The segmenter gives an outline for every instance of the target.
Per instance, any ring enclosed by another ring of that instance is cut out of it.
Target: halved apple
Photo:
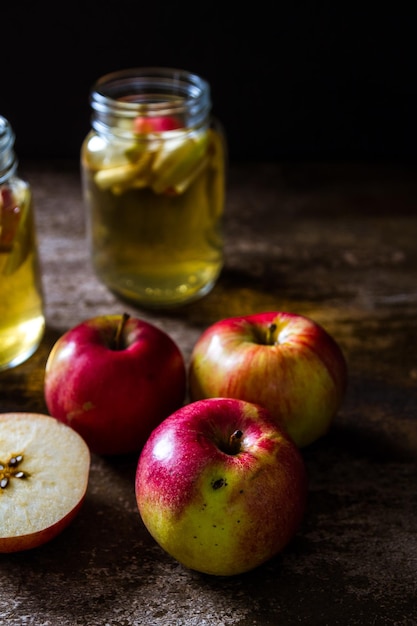
[[[51,540],[64,530],[79,512],[87,491],[90,467],[90,451],[83,438],[73,429],[50,416],[38,413],[15,412],[0,414],[0,553],[21,551],[37,547]]]

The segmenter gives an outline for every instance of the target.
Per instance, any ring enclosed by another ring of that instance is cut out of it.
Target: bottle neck
[[[92,126],[98,134],[115,134],[121,137],[129,138],[134,134],[141,134],[141,132],[165,132],[175,134],[175,130],[194,129],[208,124],[211,108],[210,84],[198,76],[185,71],[166,68],[139,68],[120,71],[105,75],[94,84],[90,94],[90,104],[93,111]]]
[[[0,116],[0,184],[1,184],[10,179],[15,174],[18,163],[14,149],[15,137],[13,130],[9,123],[4,117]]]

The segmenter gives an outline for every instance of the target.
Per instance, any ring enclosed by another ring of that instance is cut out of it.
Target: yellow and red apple
[[[278,311],[258,313],[250,315],[223,319],[208,327],[199,337],[192,351],[189,369],[189,392],[191,401],[214,397],[238,398],[263,405],[286,430],[299,447],[307,446],[327,433],[344,398],[347,381],[347,365],[340,346],[324,328],[311,319],[299,314]]]
[[[82,435],[92,452],[105,455],[123,454],[138,451],[154,427],[183,404],[186,390],[186,371],[184,359],[178,346],[165,331],[142,319],[116,314],[98,316],[84,321],[66,332],[57,340],[48,357],[45,370],[44,389],[45,400],[50,414],[73,428]]]
[[[84,501],[88,484],[90,465],[90,451],[83,439],[72,429],[48,415],[18,412],[0,414],[0,553],[18,552],[38,547],[53,539],[69,525],[78,513]]]
[[[180,408],[161,423],[152,433],[141,451],[136,472],[135,490],[138,509],[145,526],[158,544],[170,555],[186,567],[204,573],[221,576],[230,576],[246,572],[259,566],[279,553],[287,546],[299,529],[306,508],[307,486],[306,470],[300,450],[263,407],[237,399],[214,398],[194,402]]]

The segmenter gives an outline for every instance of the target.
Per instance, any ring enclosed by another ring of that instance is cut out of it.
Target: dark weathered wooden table
[[[43,369],[52,344],[66,329],[85,319],[101,313],[128,311],[161,326],[176,340],[188,361],[192,346],[203,329],[220,318],[259,311],[286,309],[311,316],[336,337],[346,354],[350,375],[347,397],[328,436],[303,451],[310,478],[308,510],[301,530],[283,554],[253,572],[232,578],[214,578],[186,570],[160,550],[144,529],[137,511],[134,495],[135,457],[108,459],[94,456],[87,499],[76,521],[54,541],[31,552],[0,556],[0,624],[10,626],[97,626],[164,625],[211,626],[342,625],[411,626],[417,624],[417,183],[414,168],[382,165],[243,164],[230,167],[226,222],[226,266],[217,287],[203,300],[171,313],[153,314],[123,305],[97,281],[90,267],[85,240],[78,163],[27,163],[20,166],[34,191],[46,303],[47,330],[39,351],[23,365],[0,374],[0,410],[46,411],[43,396]]]

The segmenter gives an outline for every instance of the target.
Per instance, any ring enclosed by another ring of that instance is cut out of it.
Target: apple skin
[[[307,478],[305,466],[300,450],[263,407],[237,399],[210,398],[185,405],[163,421],[153,432],[141,452],[136,470],[135,489],[138,508],[142,521],[156,542],[169,554],[187,568],[211,575],[232,576],[254,569],[282,551],[298,531],[306,509],[307,493]],[[233,434],[240,431],[242,437],[232,442]]]
[[[77,516],[85,500],[85,495],[77,506],[64,517],[48,528],[26,534],[13,537],[0,537],[0,554],[26,551],[37,548],[53,540],[67,528]]]
[[[191,401],[212,397],[225,397],[238,398],[265,406],[279,423],[283,425],[299,447],[308,446],[327,433],[344,398],[347,384],[347,364],[339,345],[319,324],[300,314],[279,311],[258,313],[250,315],[223,319],[213,324],[200,335],[191,353],[189,368],[189,393]]]
[[[45,401],[51,415],[74,428],[86,441],[92,452],[103,455],[127,454],[138,451],[143,445],[153,428],[183,403],[186,391],[186,368],[184,359],[177,345],[167,333],[142,319],[131,317],[124,321],[119,348],[113,345],[116,331],[122,320],[122,315],[100,315],[85,321],[69,330],[57,340],[48,357],[45,369],[44,388]]]

